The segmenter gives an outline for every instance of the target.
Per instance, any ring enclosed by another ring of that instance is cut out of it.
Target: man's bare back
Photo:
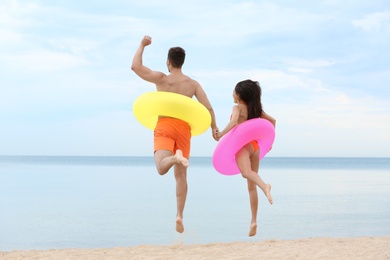
[[[196,81],[185,75],[180,72],[176,72],[172,71],[172,73],[168,75],[165,75],[160,81],[155,83],[158,91],[163,91],[172,92],[187,96],[191,98],[195,95],[197,90],[200,86],[200,84]]]

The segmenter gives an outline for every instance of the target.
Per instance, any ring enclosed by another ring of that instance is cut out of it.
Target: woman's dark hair
[[[171,63],[171,65],[175,68],[181,68],[184,63],[185,59],[185,51],[183,48],[179,47],[173,47],[169,49],[168,54],[168,59]]]
[[[248,118],[246,119],[258,118],[260,117],[263,111],[261,101],[261,88],[259,82],[250,80],[249,79],[237,83],[236,88],[235,86],[235,91],[239,98],[245,102],[248,108]]]

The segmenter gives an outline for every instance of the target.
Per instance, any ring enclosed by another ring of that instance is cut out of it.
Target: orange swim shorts
[[[191,129],[187,122],[179,119],[168,117],[159,118],[156,126],[154,132],[154,153],[158,150],[170,150],[174,155],[179,148],[183,152],[183,156],[188,159],[190,155],[190,147],[191,133]]]

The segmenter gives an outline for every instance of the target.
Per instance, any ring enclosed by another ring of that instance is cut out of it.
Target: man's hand
[[[144,36],[144,37],[141,42],[141,46],[142,45],[145,47],[151,44],[152,40],[153,39],[149,36]]]

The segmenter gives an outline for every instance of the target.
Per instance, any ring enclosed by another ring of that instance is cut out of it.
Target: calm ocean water
[[[174,224],[176,209],[174,176],[172,170],[166,176],[159,176],[155,169],[153,157],[36,157],[0,156],[0,251],[38,249],[118,247],[145,244],[162,245],[241,241],[258,241],[272,239],[292,239],[314,237],[390,236],[390,158],[265,158],[261,163],[260,174],[265,181],[271,183],[274,205],[269,205],[265,197],[259,191],[258,235],[249,239],[250,210],[246,182],[240,175],[224,176],[213,170],[210,157],[195,157],[191,159],[188,174],[189,188],[184,220],[186,230],[184,234],[176,233]]]

